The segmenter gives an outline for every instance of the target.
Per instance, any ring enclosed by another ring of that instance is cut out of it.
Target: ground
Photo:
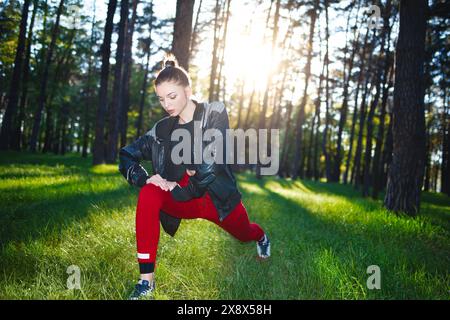
[[[395,215],[383,209],[381,200],[364,199],[350,186],[303,180],[293,181],[267,177],[259,181],[250,173],[238,174],[239,187],[251,220],[261,225],[268,233],[272,242],[272,257],[263,263],[257,259],[255,243],[241,243],[210,222],[198,220],[183,221],[174,239],[162,232],[159,246],[156,275],[157,287],[154,299],[450,299],[450,279],[450,199],[440,194],[423,193],[420,217],[412,218]],[[125,299],[139,277],[135,254],[134,219],[138,189],[127,184],[115,165],[91,166],[91,158],[84,159],[75,154],[62,156],[9,152],[1,152],[0,158],[0,299]],[[367,268],[374,265],[379,267],[380,289],[369,289],[367,283],[372,274]],[[76,269],[80,271],[80,289],[68,289]]]

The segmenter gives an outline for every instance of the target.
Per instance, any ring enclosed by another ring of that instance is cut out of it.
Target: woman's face
[[[171,117],[175,117],[179,115],[183,110],[186,106],[189,100],[192,93],[190,86],[185,87],[173,82],[164,82],[156,86],[156,94],[162,106],[165,110]]]

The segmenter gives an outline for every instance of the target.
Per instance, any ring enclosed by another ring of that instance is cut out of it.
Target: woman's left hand
[[[172,191],[178,184],[177,182],[173,181],[166,181],[166,185],[168,186],[169,191]]]

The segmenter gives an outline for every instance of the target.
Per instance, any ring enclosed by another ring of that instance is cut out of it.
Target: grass
[[[257,261],[255,243],[241,243],[211,223],[199,220],[184,220],[174,239],[161,232],[156,274],[157,284],[156,299],[450,299],[450,272],[450,200],[446,196],[429,193],[423,194],[421,215],[414,219],[392,214],[382,209],[381,202],[362,198],[351,187],[310,181],[295,181],[266,178],[258,182],[251,174],[240,174],[237,178],[250,219],[260,224],[270,235],[272,242],[272,258],[265,262]],[[90,166],[91,158],[83,159],[74,154],[61,156],[8,152],[1,152],[0,160],[0,299],[125,299],[138,277],[135,249],[134,218],[138,189],[128,185],[114,165]],[[68,268],[71,264],[78,266],[81,272],[81,290],[67,290]],[[366,285],[368,277],[367,268],[372,265],[379,266],[381,273],[381,289],[369,290]]]

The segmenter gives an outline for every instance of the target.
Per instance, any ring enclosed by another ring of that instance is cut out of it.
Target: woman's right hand
[[[147,179],[146,183],[148,184],[151,183],[161,188],[162,190],[166,191],[170,191],[178,184],[175,182],[167,181],[167,180],[163,178],[158,174],[156,174]]]
[[[159,187],[165,191],[167,191],[169,190],[169,186],[167,184],[167,180],[163,178],[158,174],[156,174],[147,179],[146,183],[149,184],[153,184]]]

